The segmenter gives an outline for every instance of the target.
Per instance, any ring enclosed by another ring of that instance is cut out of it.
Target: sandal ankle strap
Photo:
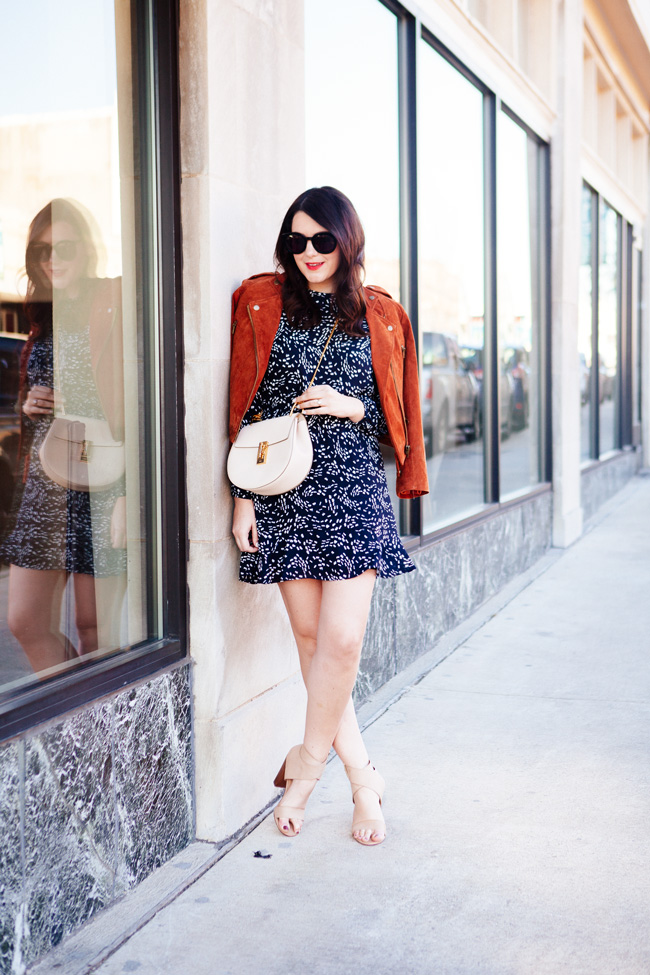
[[[385,782],[383,778],[377,771],[375,767],[370,762],[364,768],[358,769],[346,765],[345,770],[351,786],[353,801],[356,794],[360,788],[369,788],[377,794],[381,803],[385,787]]]
[[[304,756],[312,757],[302,745],[296,745],[288,753],[285,764],[285,779],[319,780],[324,772],[327,760],[321,762],[307,761]]]

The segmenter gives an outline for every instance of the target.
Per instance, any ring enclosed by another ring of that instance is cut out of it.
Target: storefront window
[[[499,405],[501,441],[501,498],[540,483],[540,438],[539,349],[541,298],[540,290],[541,242],[539,186],[539,144],[505,113],[500,113],[497,134],[497,194]]]
[[[157,296],[148,119],[144,117],[141,60],[149,58],[150,40],[143,26],[144,3],[137,17],[129,2],[89,0],[57,18],[46,0],[34,0],[11,7],[11,38],[0,67],[0,300],[2,317],[0,423],[0,689],[5,696],[161,636],[160,511],[157,423]]]
[[[593,232],[592,216],[594,195],[589,186],[583,184],[581,207],[581,260],[579,276],[579,332],[578,341],[579,363],[580,427],[580,454],[582,462],[589,460],[592,455],[592,435],[591,431],[592,415],[591,409],[593,328]]]
[[[618,270],[619,258],[619,215],[607,203],[601,202],[599,252],[598,343],[599,403],[600,455],[618,447],[618,351],[620,286]]]
[[[429,45],[422,41],[419,52],[418,179],[419,319],[422,410],[430,492],[423,500],[423,533],[476,511],[484,505],[482,418],[484,331],[483,178],[483,94]]]
[[[401,508],[402,524],[422,536],[484,510],[487,505],[540,484],[544,452],[544,393],[547,250],[544,146],[506,111],[500,112],[496,131],[483,123],[490,93],[426,33],[420,38],[416,61],[408,60],[413,23],[392,13],[390,5],[374,0],[332,0],[325,19],[316,0],[305,1],[306,185],[332,183],[346,192],[357,206],[367,231],[367,282],[383,285],[397,298],[400,291],[400,229],[407,253],[417,250],[417,308],[410,309],[417,320],[423,426],[430,494]],[[486,270],[486,218],[497,239],[498,253],[488,255],[490,268],[497,267],[497,280],[487,279],[491,307],[498,308],[497,341],[485,332]],[[359,133],[381,132],[382,151],[369,158],[348,148],[359,144]],[[496,214],[492,207],[493,190],[484,167],[486,140],[489,151],[497,147]],[[337,137],[323,138],[323,124],[335,107]],[[486,370],[488,362],[498,362],[496,385]],[[417,154],[417,191],[408,181]],[[321,80],[336,60],[337,70],[324,88]],[[394,485],[393,458],[386,455],[390,486]],[[348,110],[351,98],[360,98],[360,114]],[[417,86],[417,132],[411,131]],[[417,85],[409,71],[417,66]],[[495,456],[500,428],[500,456]],[[400,213],[400,199],[409,203]]]

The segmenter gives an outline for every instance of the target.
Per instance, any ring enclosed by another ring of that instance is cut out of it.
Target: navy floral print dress
[[[125,493],[124,478],[104,491],[89,493],[65,488],[57,484],[46,475],[40,462],[39,451],[51,424],[51,416],[44,415],[23,421],[31,436],[28,472],[22,495],[17,492],[13,503],[18,505],[10,533],[0,547],[0,559],[6,563],[30,569],[55,570],[104,577],[120,574],[126,567],[126,551],[112,547],[110,529],[112,512],[118,497]],[[63,367],[60,373],[69,379],[65,392],[66,409],[69,413],[102,418],[104,415],[93,375],[90,353],[89,325],[60,327],[58,347]],[[35,341],[27,365],[27,379],[29,387],[36,385],[54,388],[53,342],[50,336]]]
[[[378,441],[387,431],[372,368],[368,326],[364,320],[362,337],[335,331],[315,378],[315,385],[329,385],[342,394],[361,399],[366,412],[361,422],[325,415],[307,417],[314,451],[313,465],[306,479],[292,491],[276,496],[255,495],[232,486],[233,496],[253,498],[259,539],[259,552],[240,554],[240,580],[250,583],[269,583],[306,578],[331,581],[352,578],[373,567],[381,578],[389,578],[416,568],[403,547],[398,534]],[[335,307],[331,295],[311,292],[321,311],[321,324],[308,330],[290,326],[283,312],[262,383],[242,423],[247,426],[259,413],[264,420],[289,413],[295,397],[306,389],[335,320]]]

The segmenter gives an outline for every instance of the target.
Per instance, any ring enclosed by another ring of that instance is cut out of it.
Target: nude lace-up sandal
[[[352,830],[353,838],[362,845],[367,846],[380,845],[385,838],[386,828],[384,820],[361,820],[357,819],[356,796],[360,789],[365,788],[369,789],[377,795],[381,807],[385,783],[384,779],[369,762],[364,768],[358,769],[346,765],[345,770],[351,785],[353,803],[355,804],[355,810],[353,815]],[[354,832],[361,829],[385,833],[381,840],[372,840],[367,841],[353,836]]]
[[[286,790],[294,779],[309,780],[320,780],[326,765],[326,761],[319,763],[314,761],[303,745],[296,745],[289,752],[274,780],[274,785]],[[299,833],[289,825],[289,829],[285,830],[279,825],[279,819],[297,819],[304,820],[305,811],[306,807],[293,807],[283,804],[282,799],[273,812],[276,826],[283,836],[294,837]],[[303,756],[308,756],[312,761],[306,761]]]

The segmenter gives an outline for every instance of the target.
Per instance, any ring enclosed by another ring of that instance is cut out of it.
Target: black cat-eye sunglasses
[[[289,250],[294,255],[303,253],[305,251],[308,241],[311,241],[314,249],[317,253],[324,254],[329,254],[333,252],[337,245],[337,241],[333,234],[325,231],[317,233],[311,237],[295,232],[290,232],[283,235]]]

